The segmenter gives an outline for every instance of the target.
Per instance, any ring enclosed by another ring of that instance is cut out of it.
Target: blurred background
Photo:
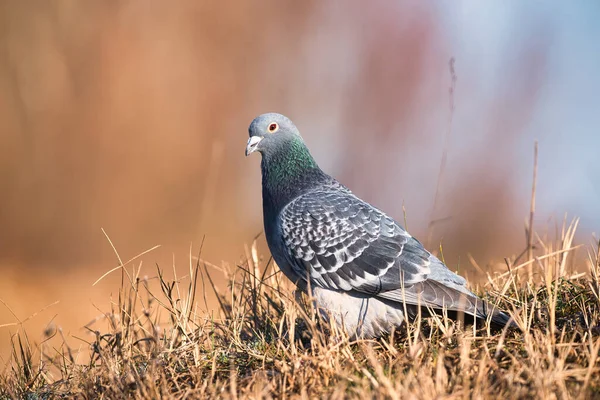
[[[258,114],[277,110],[295,121],[320,165],[362,197],[402,222],[404,205],[409,230],[435,250],[442,242],[449,267],[469,273],[468,253],[481,265],[522,252],[525,246],[524,220],[529,211],[535,139],[540,141],[536,225],[543,231],[567,214],[581,217],[580,237],[587,243],[600,226],[600,130],[600,3],[439,1],[370,1],[297,2],[274,0],[247,2],[129,0],[121,2],[59,0],[43,2],[1,0],[0,5],[0,327],[0,355],[5,361],[10,335],[19,328],[13,324],[56,302],[23,325],[36,342],[51,319],[68,336],[84,336],[82,326],[107,309],[111,296],[117,294],[120,274],[113,274],[95,286],[91,284],[118,262],[100,228],[104,228],[124,260],[156,245],[162,246],[143,257],[142,275],[155,276],[155,262],[170,270],[173,263],[187,270],[190,245],[197,252],[204,237],[202,257],[215,264],[240,262],[262,226],[259,156],[244,158],[248,124]],[[435,208],[434,199],[444,151],[447,155]],[[449,61],[453,56],[456,84],[452,97]],[[258,251],[266,259],[269,253],[261,237]],[[427,226],[437,220],[432,233]]]

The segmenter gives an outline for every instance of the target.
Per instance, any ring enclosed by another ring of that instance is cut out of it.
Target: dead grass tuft
[[[272,264],[261,266],[254,246],[249,252],[248,261],[232,270],[218,268],[200,260],[190,263],[186,276],[169,281],[157,265],[155,279],[140,277],[141,265],[126,265],[121,268],[122,282],[118,297],[102,318],[109,327],[102,331],[91,324],[86,327],[92,338],[82,351],[89,353],[89,363],[77,362],[82,356],[64,341],[61,348],[52,348],[44,342],[35,347],[23,332],[13,337],[13,356],[0,379],[0,398],[50,399],[55,398],[240,398],[296,397],[363,398],[383,397],[390,398],[591,398],[600,396],[600,378],[598,357],[600,349],[600,247],[591,249],[586,259],[578,261],[573,240],[577,220],[561,229],[558,239],[550,242],[537,238],[536,248],[544,250],[517,266],[507,259],[507,271],[489,276],[485,297],[508,311],[523,330],[490,331],[489,326],[461,327],[445,317],[418,318],[387,338],[354,342],[317,319],[306,303],[290,296],[290,285]],[[215,290],[221,309],[212,315],[202,305],[208,290]],[[227,277],[228,290],[217,289],[211,277],[216,269]],[[60,335],[61,331],[49,330],[48,335]],[[532,279],[527,275],[530,265],[534,272]]]

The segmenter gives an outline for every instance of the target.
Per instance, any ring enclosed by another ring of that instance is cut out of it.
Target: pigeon
[[[417,315],[445,314],[454,319],[489,320],[493,326],[503,327],[511,322],[509,316],[477,296],[468,289],[464,278],[452,272],[436,257],[429,252],[397,222],[387,214],[358,197],[335,179],[321,170],[312,156],[294,123],[282,114],[268,113],[259,116],[251,122],[245,154],[261,153],[262,190],[264,230],[269,249],[280,270],[303,292],[308,292],[318,310],[339,327],[345,330],[351,338],[375,338],[389,333]]]

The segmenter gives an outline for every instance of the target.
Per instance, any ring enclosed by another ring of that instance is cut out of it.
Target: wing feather
[[[311,285],[318,285],[327,289],[361,293],[376,296],[383,300],[465,312],[483,319],[490,313],[493,321],[503,325],[509,318],[476,296],[466,288],[464,279],[448,270],[444,264],[430,253],[395,221],[376,208],[358,198],[345,188],[337,186],[308,192],[295,199],[282,210],[279,221],[284,243],[291,266],[297,276],[304,280],[310,277]]]
[[[358,198],[336,181],[327,186],[304,193],[285,206],[278,215],[276,229],[278,233],[276,248],[287,261],[285,268],[289,277],[304,288],[310,279],[310,287],[318,286],[326,289],[373,296],[383,301],[399,303],[464,312],[480,318],[485,318],[490,314],[493,321],[501,325],[507,324],[508,316],[482,300],[466,288],[466,280],[447,269],[443,263],[430,253],[395,221],[378,209]]]
[[[429,263],[430,254],[413,238],[392,219],[379,210],[348,192],[323,190],[309,192],[299,197],[285,207],[280,216],[284,242],[296,273],[302,277],[309,275],[315,283],[332,290],[352,290],[372,294],[398,289],[402,286],[424,281],[430,272]]]

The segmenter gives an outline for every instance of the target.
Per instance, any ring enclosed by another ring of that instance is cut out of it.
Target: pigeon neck
[[[277,151],[263,154],[262,164],[261,164],[263,184],[263,200],[271,203],[271,207],[277,209],[283,206],[300,194],[322,181],[326,175],[321,171],[305,145],[301,140],[293,140],[288,143]]]

